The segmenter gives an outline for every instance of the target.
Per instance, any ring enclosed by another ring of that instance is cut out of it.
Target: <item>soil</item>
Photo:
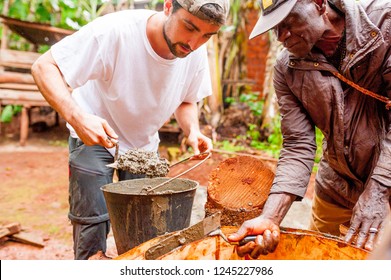
[[[0,188],[1,192],[0,201],[0,225],[6,225],[10,223],[17,222],[21,224],[23,230],[41,240],[44,244],[43,249],[34,246],[8,240],[0,240],[0,260],[73,260],[72,237],[72,227],[67,217],[68,211],[68,151],[67,144],[68,132],[61,118],[59,126],[48,125],[43,129],[34,129],[34,125],[30,127],[29,135],[26,146],[20,146],[17,120],[10,125],[2,124],[0,138]],[[211,158],[182,177],[200,182],[200,190],[199,199],[205,203],[209,174],[225,159],[233,156],[228,154],[213,153]],[[181,154],[179,145],[175,143],[162,143],[160,150],[160,156],[169,160],[171,164],[189,156],[189,154]],[[191,160],[177,165],[170,170],[168,177],[174,176],[194,166],[199,161]],[[108,239],[108,248],[106,255],[112,258],[118,255],[116,249],[114,239],[111,232]],[[199,219],[204,215],[203,206],[198,206],[200,210],[197,214]],[[98,253],[94,259],[101,259],[106,256]]]
[[[2,124],[0,138],[0,189],[2,193],[0,197],[0,225],[4,226],[10,223],[17,222],[21,224],[23,230],[41,240],[45,246],[41,248],[8,240],[0,242],[0,260],[6,260],[73,260],[72,235],[72,227],[68,218],[68,150],[67,145],[68,131],[62,119],[59,126],[49,126],[41,130],[30,128],[27,143],[24,147],[19,145],[18,119],[10,124]],[[201,186],[206,186],[209,172],[223,159],[224,155],[216,154],[200,167],[194,169],[183,177],[199,181]],[[161,157],[169,158],[174,162],[179,160],[180,149],[177,144],[163,143],[160,150]],[[189,161],[173,167],[168,176],[173,176],[193,166],[196,162]],[[117,255],[114,239],[111,232],[108,239],[108,250],[106,254],[111,258]]]

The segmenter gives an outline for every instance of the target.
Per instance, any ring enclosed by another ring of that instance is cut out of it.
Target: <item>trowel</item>
[[[145,259],[150,260],[154,260],[163,255],[171,251],[176,248],[204,238],[208,236],[214,236],[219,235],[227,242],[234,245],[243,245],[250,241],[255,240],[255,236],[248,236],[240,242],[233,243],[228,241],[228,240],[221,230],[221,212],[216,212],[190,227],[184,229],[176,232],[161,240],[158,244],[151,247],[145,252]]]
[[[119,141],[107,135],[107,140],[108,140],[114,145],[115,149],[114,159],[114,163],[106,165],[106,166],[111,167],[115,169],[117,169],[117,163],[119,152]]]
[[[237,245],[241,246],[247,244],[248,242],[255,241],[256,237],[256,235],[250,235],[246,236],[241,240],[238,242],[229,241],[228,239],[222,231],[221,228],[219,228],[209,233],[208,236],[219,236],[226,242],[232,245]]]

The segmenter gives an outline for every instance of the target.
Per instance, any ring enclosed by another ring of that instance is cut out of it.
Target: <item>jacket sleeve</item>
[[[281,129],[283,137],[283,145],[277,167],[275,178],[272,186],[271,193],[288,193],[296,195],[300,199],[304,197],[309,181],[313,167],[316,149],[315,131],[315,127],[299,99],[295,95],[289,88],[290,78],[288,64],[288,58],[278,60],[274,70],[274,85],[278,100],[281,117]]]
[[[381,144],[381,150],[379,158],[375,167],[372,174],[372,178],[383,185],[391,188],[391,109],[385,112],[386,116],[386,132],[384,139]],[[382,75],[383,75],[384,87],[387,95],[391,100],[391,45],[387,53],[388,57],[383,61],[385,61]]]

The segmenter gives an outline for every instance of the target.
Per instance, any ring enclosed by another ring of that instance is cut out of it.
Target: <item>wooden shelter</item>
[[[22,146],[26,144],[30,122],[29,117],[29,112],[31,108],[39,106],[49,106],[39,91],[32,77],[30,69],[35,60],[41,55],[37,52],[10,50],[7,37],[10,31],[14,32],[25,38],[35,46],[35,50],[40,44],[52,45],[68,35],[73,33],[73,31],[58,28],[45,24],[23,21],[15,19],[5,16],[8,12],[7,0],[4,5],[3,15],[0,16],[0,22],[3,26],[3,30],[1,38],[0,55],[0,113],[2,105],[22,105],[22,109],[20,123],[20,143]]]

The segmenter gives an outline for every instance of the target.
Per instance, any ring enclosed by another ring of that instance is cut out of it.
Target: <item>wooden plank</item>
[[[44,97],[41,95],[39,91],[18,91],[6,89],[2,89],[1,91],[0,89],[0,99],[17,100],[22,102],[25,101],[45,101]]]
[[[45,246],[44,243],[43,239],[41,237],[34,235],[30,233],[23,232],[19,232],[10,236],[10,239],[14,241],[30,245],[42,248],[43,247]]]
[[[0,61],[0,65],[6,67],[18,68],[23,69],[30,69],[32,65],[33,64],[28,63],[20,62],[22,61],[16,62],[4,61]]]
[[[31,74],[25,73],[21,73],[10,71],[0,71],[0,87],[2,83],[9,83],[13,84],[17,83],[28,84],[35,84],[35,82]]]
[[[34,44],[52,45],[67,36],[75,32],[74,30],[69,30],[51,26],[51,25],[33,22],[19,20],[1,15],[0,16],[1,17],[0,21],[10,29],[14,32],[20,35],[28,40]]]
[[[40,55],[39,53],[24,51],[18,51],[5,49],[1,49],[3,50],[0,50],[0,66],[14,67],[26,69],[30,69],[32,65]]]
[[[2,227],[0,229],[0,239],[3,237],[10,235],[10,231],[6,228]]]
[[[17,100],[1,99],[0,97],[0,104],[5,105],[20,105],[28,107],[33,107],[46,106],[50,107],[50,105],[45,101],[36,101],[22,100],[24,101]]]
[[[17,90],[24,91],[39,91],[37,86],[34,84],[30,84],[12,83],[0,83],[0,90],[3,89]]]
[[[0,238],[1,238],[12,235],[21,231],[21,227],[20,223],[11,223],[4,226],[0,227]]]

